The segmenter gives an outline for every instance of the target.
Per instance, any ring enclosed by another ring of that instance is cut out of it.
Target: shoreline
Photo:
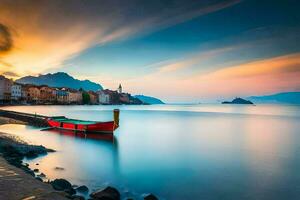
[[[16,200],[19,199],[29,200],[34,199],[41,199],[50,200],[54,199],[61,200],[67,200],[65,193],[56,191],[48,184],[35,177],[35,173],[22,161],[24,157],[34,157],[53,151],[42,146],[30,145],[26,143],[19,138],[12,135],[6,133],[0,132],[0,199]],[[16,120],[4,117],[0,117],[0,125],[9,124],[21,124],[23,125],[27,123]]]
[[[49,149],[41,145],[32,145],[25,142],[18,137],[8,133],[0,132],[0,199],[19,200],[19,199],[26,200],[37,199],[54,200],[65,200],[69,199],[80,200],[85,199],[81,196],[75,195],[76,191],[72,188],[68,190],[64,188],[62,190],[60,187],[61,182],[64,181],[70,184],[70,183],[63,179],[56,179],[50,182],[49,179],[46,183],[43,178],[46,178],[45,174],[34,169],[30,169],[27,163],[22,162],[24,158],[33,158],[55,152],[53,149]],[[28,123],[6,117],[0,116],[0,125],[13,124],[28,125]]]
[[[49,149],[41,145],[32,145],[22,141],[19,137],[6,133],[0,132],[0,199],[17,200],[17,199],[28,200],[35,199],[54,200],[64,200],[68,199],[81,200],[87,199],[84,197],[89,197],[90,200],[121,200],[121,193],[115,188],[109,186],[98,190],[89,191],[89,188],[84,185],[80,186],[75,186],[66,180],[60,178],[50,181],[45,182],[46,175],[35,169],[30,169],[27,163],[22,162],[24,158],[33,158],[50,153],[56,152],[55,150]],[[6,117],[0,116],[0,125],[11,124],[29,125],[28,123]],[[149,194],[142,197],[145,200],[159,200],[153,194]],[[135,198],[128,198],[125,200],[132,200]]]

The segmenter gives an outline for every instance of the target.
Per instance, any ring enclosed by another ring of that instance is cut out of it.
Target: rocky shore
[[[115,188],[109,186],[92,192],[89,195],[89,188],[85,186],[75,186],[66,180],[64,179],[56,179],[50,182],[43,182],[44,174],[35,169],[34,170],[30,169],[26,163],[23,163],[23,158],[32,158],[56,151],[40,145],[34,145],[28,144],[17,137],[4,133],[0,133],[0,199],[12,200],[23,199],[23,200],[40,199],[51,200],[49,199],[58,200],[70,199],[79,200],[84,200],[87,195],[89,200],[121,200],[121,193]],[[24,122],[0,116],[0,125],[7,124],[25,124]],[[158,198],[151,194],[141,197],[145,200],[157,200]],[[125,200],[132,200],[135,198],[128,198]]]
[[[21,161],[25,157],[35,157],[39,155],[48,153],[53,151],[42,146],[30,145],[22,141],[18,138],[12,136],[5,133],[0,133],[0,195],[0,199],[12,200],[23,199],[41,199],[50,200],[54,199],[61,200],[67,199],[65,193],[58,192],[52,189],[50,185],[42,182],[35,178],[35,173],[25,164]],[[7,121],[7,119],[0,119],[2,123]]]

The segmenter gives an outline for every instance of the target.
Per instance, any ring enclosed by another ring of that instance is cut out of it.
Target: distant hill
[[[164,104],[164,102],[157,98],[148,96],[140,95],[136,95],[133,97],[140,99],[143,103],[150,104]]]
[[[234,100],[230,101],[225,101],[221,103],[223,104],[253,104],[251,101],[240,98],[235,98]]]
[[[284,93],[279,93],[271,95],[261,96],[252,96],[247,98],[247,99],[252,101],[256,103],[275,103],[292,104],[300,104],[300,92],[286,92]]]
[[[40,75],[36,77],[34,76],[26,76],[17,80],[16,81],[16,82],[24,84],[45,85],[47,85],[53,87],[66,87],[76,89],[84,88],[82,89],[86,90],[90,90],[95,91],[101,89],[103,89],[101,85],[90,81],[88,80],[79,80],[74,78],[68,74],[63,72],[59,72],[55,73],[52,73],[54,74],[49,73],[45,75]]]

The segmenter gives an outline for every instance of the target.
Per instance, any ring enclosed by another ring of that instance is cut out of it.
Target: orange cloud
[[[179,79],[175,76],[165,76],[165,73],[157,72],[140,78],[128,80],[124,85],[126,85],[130,88],[133,88],[131,92],[146,91],[155,96],[168,96],[170,101],[172,101],[172,97],[177,100],[181,99],[185,101],[197,99],[201,100],[203,97],[208,98],[221,99],[231,97],[236,95],[243,96],[258,94],[274,93],[282,91],[287,91],[300,90],[300,53],[271,58],[247,63],[235,66],[225,68],[209,73],[200,73],[184,79]]]
[[[96,0],[84,1],[70,1],[53,0],[49,1],[43,0],[38,1],[32,0],[17,0],[13,1],[7,0],[0,1],[0,23],[7,27],[13,40],[14,46],[11,51],[0,58],[0,73],[7,71],[14,71],[21,75],[42,73],[52,68],[57,68],[62,67],[63,63],[70,58],[79,54],[84,50],[93,46],[107,43],[118,39],[122,39],[138,33],[142,33],[152,31],[183,22],[197,16],[216,11],[238,3],[240,0],[225,0],[220,3],[207,4],[200,1],[192,3],[177,1],[174,5],[171,10],[159,1],[150,1],[151,6],[145,7],[144,2],[137,3],[134,1],[100,1]],[[3,36],[4,31],[0,31],[0,46],[9,40]]]
[[[234,66],[220,70],[212,74],[214,76],[217,78],[233,79],[234,78],[244,78],[256,76],[269,75],[280,75],[288,73],[299,73],[300,71],[300,55],[298,52],[297,54],[287,55],[269,59],[252,62],[236,66]]]

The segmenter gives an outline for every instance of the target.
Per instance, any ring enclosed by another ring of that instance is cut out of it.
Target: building
[[[27,93],[26,91],[27,95],[27,102],[32,103],[39,103],[40,101],[40,90],[38,86],[32,85],[27,85],[26,87]]]
[[[14,101],[20,101],[22,98],[22,85],[17,83],[13,83],[13,85],[11,87],[11,100]]]
[[[21,95],[22,101],[27,102],[28,100],[28,86],[27,85],[23,85],[22,88],[22,94]]]
[[[111,104],[111,100],[110,95],[111,91],[107,89],[103,90],[101,90],[97,92],[98,96],[99,103],[102,104]]]
[[[130,98],[129,94],[124,93],[120,93],[122,94],[118,94],[120,95],[119,98],[121,104],[130,104]]]
[[[88,92],[90,99],[90,104],[98,104],[98,97],[97,93],[93,92],[94,91],[90,91]]]
[[[122,87],[120,83],[119,86],[117,90],[120,95],[123,91],[122,92]]]
[[[60,89],[56,89],[55,91],[56,101],[60,104],[68,104],[69,102],[69,92],[66,88],[62,88]]]
[[[83,92],[72,89],[68,89],[69,93],[69,103],[74,104],[82,104],[82,93]]]
[[[50,104],[55,102],[56,100],[56,96],[54,92],[53,93],[54,89],[53,88],[46,86],[40,86],[40,101],[41,103]]]
[[[5,102],[9,102],[11,98],[11,88],[13,84],[13,81],[9,79],[4,76],[0,75],[0,102],[4,103]]]
[[[119,91],[113,91],[109,90],[110,94],[109,92],[110,96],[110,104],[115,104],[116,105],[121,104],[120,99],[120,93],[117,92]]]

